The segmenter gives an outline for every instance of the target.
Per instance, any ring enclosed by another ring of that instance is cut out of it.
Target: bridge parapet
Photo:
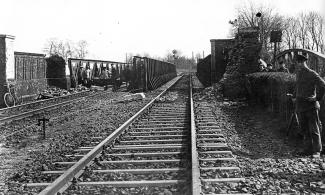
[[[131,82],[133,86],[130,87],[137,90],[145,90],[143,91],[151,90],[155,89],[159,87],[163,84],[175,77],[176,77],[177,73],[176,72],[176,65],[168,62],[158,60],[145,57],[134,56],[133,59],[133,70],[136,74],[131,78]]]
[[[325,76],[325,55],[311,50],[305,49],[291,49],[280,52],[276,57],[278,61],[282,60],[286,65],[290,72],[291,73],[295,73],[295,67],[297,63],[296,57],[298,54],[302,54],[308,57],[307,65],[312,69],[318,73],[323,77]]]
[[[199,61],[199,63],[197,63],[197,76],[201,83],[205,86],[211,86],[211,58],[212,60],[211,54],[205,58]]]

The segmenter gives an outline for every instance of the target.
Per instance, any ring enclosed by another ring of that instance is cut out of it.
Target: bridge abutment
[[[222,87],[224,96],[230,98],[238,98],[246,96],[245,85],[245,75],[254,72],[258,71],[258,61],[261,49],[261,45],[258,38],[259,34],[257,28],[248,28],[246,29],[241,29],[238,33],[232,45],[231,44],[232,48],[222,55],[217,58],[225,57],[223,58],[228,58],[225,70],[220,72],[222,74],[221,79],[219,83]]]
[[[14,58],[14,41],[15,37],[10,35],[0,35],[0,97],[0,107],[2,107],[6,104],[4,102],[3,95],[8,91],[7,88],[7,80],[14,79],[15,74],[15,70],[14,65],[15,65]]]

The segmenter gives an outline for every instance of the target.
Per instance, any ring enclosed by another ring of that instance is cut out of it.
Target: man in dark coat
[[[295,93],[296,99],[296,111],[300,117],[300,122],[302,130],[304,131],[307,139],[305,141],[305,153],[310,153],[310,149],[313,158],[319,158],[322,150],[321,134],[320,123],[318,113],[320,107],[319,102],[322,98],[324,94],[325,85],[325,81],[314,71],[309,68],[306,63],[307,57],[301,55],[297,55],[297,72],[296,76],[297,80]],[[318,92],[316,95],[316,88]]]
[[[117,78],[118,74],[117,76],[117,71],[112,63],[112,69],[111,78],[113,85],[112,91],[116,91],[117,89]]]

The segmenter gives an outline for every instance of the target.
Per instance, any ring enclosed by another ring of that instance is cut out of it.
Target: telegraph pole
[[[192,63],[194,63],[194,52],[192,50]],[[191,73],[192,69],[193,64],[190,64],[190,71]]]

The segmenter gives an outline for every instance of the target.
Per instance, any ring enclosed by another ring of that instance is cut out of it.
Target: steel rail
[[[84,91],[71,94],[63,96],[54,97],[49,99],[46,99],[35,101],[30,102],[14,106],[10,107],[2,108],[1,107],[0,112],[4,112],[8,110],[14,109],[18,109],[18,110],[22,107],[24,107],[31,106],[31,105],[50,102],[65,98],[68,98],[72,96],[76,96],[84,93],[89,93],[90,91],[88,90],[86,91]]]
[[[198,156],[196,136],[196,132],[195,121],[194,110],[192,88],[192,79],[190,74],[190,105],[191,125],[191,148],[192,176],[192,195],[197,195],[201,194],[201,188],[200,173]]]
[[[240,173],[240,167],[238,167],[238,163],[237,159],[233,156],[232,152],[226,142],[227,141],[219,125],[217,117],[215,117],[214,121],[204,120],[207,122],[198,122],[195,127],[197,128],[196,135],[197,142],[195,143],[197,148],[202,149],[202,151],[198,151],[200,158],[198,158],[199,163],[201,163],[199,168],[202,174],[200,176],[200,180],[203,188],[201,188],[201,194],[218,194],[218,192],[224,194],[231,194],[244,195],[239,188],[229,187],[228,184],[231,183],[237,183],[241,186],[240,182],[245,181],[245,177],[240,177],[240,175],[234,174],[233,176],[215,175],[210,175],[205,173],[218,172],[231,172]],[[218,116],[214,112],[212,107],[206,106],[211,104],[202,105],[202,101],[201,103],[195,103],[199,106],[195,106],[195,110],[196,118],[200,118],[200,116],[209,116],[211,112],[211,115]],[[217,185],[219,190],[213,192],[203,187],[211,185]]]
[[[175,84],[183,76],[179,76],[171,83],[169,83],[163,91],[140,110],[117,129],[100,143],[92,149],[82,158],[65,172],[64,174],[59,177],[53,182],[47,186],[44,190],[39,193],[39,195],[54,195],[59,192],[61,192],[61,189],[66,188],[70,185],[72,180],[74,179],[75,175],[80,174],[86,166],[94,160],[108,144],[112,143],[121,133],[125,130],[149,108],[153,105],[154,102],[167,92],[167,90]]]
[[[11,116],[6,117],[2,118],[0,118],[0,124],[3,123],[12,121],[17,120],[23,119],[34,115],[43,111],[45,111],[49,110],[54,109],[57,107],[70,104],[81,100],[85,98],[91,97],[104,94],[109,92],[101,92],[103,93],[99,93],[91,94],[86,96],[80,97],[70,100],[62,102],[44,107],[36,109],[22,113]]]

